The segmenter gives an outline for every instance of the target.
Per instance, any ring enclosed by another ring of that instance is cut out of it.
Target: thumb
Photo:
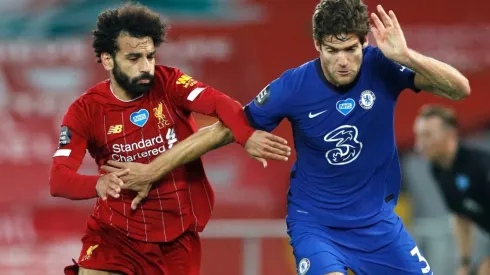
[[[138,206],[141,202],[143,199],[143,198],[139,193],[132,201],[131,206],[132,210],[136,210]]]
[[[264,158],[260,158],[256,157],[255,159],[261,163],[262,163],[263,167],[266,168],[268,164],[266,160]]]

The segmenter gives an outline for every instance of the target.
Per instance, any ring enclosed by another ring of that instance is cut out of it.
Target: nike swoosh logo
[[[328,110],[323,111],[318,113],[312,114],[310,111],[309,115],[309,118],[314,118],[326,112]]]

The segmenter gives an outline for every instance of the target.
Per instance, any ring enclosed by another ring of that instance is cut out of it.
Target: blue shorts
[[[288,219],[287,222],[290,241],[296,261],[298,275],[323,275],[334,272],[339,272],[347,275],[347,268],[351,269],[356,275],[433,275],[430,266],[406,230],[401,220],[395,213],[392,216],[369,227],[350,229],[328,227],[317,223]]]

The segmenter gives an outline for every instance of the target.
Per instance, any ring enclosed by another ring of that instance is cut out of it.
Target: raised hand
[[[377,47],[381,50],[386,57],[400,64],[405,64],[408,60],[409,50],[402,30],[394,12],[390,10],[388,14],[385,11],[381,5],[377,5],[377,9],[379,16],[375,13],[370,14],[373,20],[375,25],[371,27],[372,32],[377,43]]]

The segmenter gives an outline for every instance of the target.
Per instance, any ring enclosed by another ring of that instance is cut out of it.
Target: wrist
[[[401,62],[399,62],[400,64],[410,68],[414,66],[414,64],[417,64],[418,56],[417,52],[414,51],[410,49],[409,48],[405,56]]]
[[[154,162],[149,162],[151,163],[147,164],[147,170],[146,174],[148,175],[149,181],[153,182],[159,180],[164,173],[165,167],[164,165],[160,166],[159,166]]]
[[[235,133],[233,134],[235,138],[235,141],[243,147],[245,147],[246,144],[255,131],[255,129],[251,127],[244,127],[242,131],[241,131],[235,135]]]

